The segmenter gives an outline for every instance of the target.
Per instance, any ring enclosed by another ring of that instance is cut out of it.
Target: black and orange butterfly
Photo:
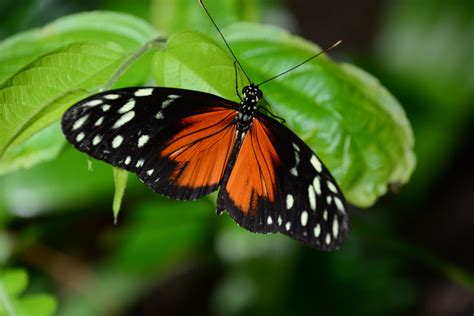
[[[81,151],[115,166],[135,173],[152,190],[173,199],[184,200],[195,200],[219,189],[217,201],[217,213],[227,212],[239,225],[253,232],[264,233],[283,233],[313,248],[328,251],[338,249],[350,230],[346,203],[342,193],[332,176],[317,156],[302,140],[283,124],[260,111],[259,101],[264,96],[258,86],[252,83],[242,89],[241,103],[237,103],[208,93],[175,88],[153,87],[126,88],[99,93],[81,101],[66,111],[62,119],[62,129],[68,141]]]

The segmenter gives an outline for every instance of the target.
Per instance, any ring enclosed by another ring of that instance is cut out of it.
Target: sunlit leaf
[[[0,82],[8,78],[26,65],[32,62],[37,58],[60,47],[73,42],[94,40],[113,42],[121,47],[125,53],[129,54],[157,35],[155,29],[145,21],[130,15],[103,11],[97,11],[75,14],[61,18],[39,29],[30,30],[11,37],[0,43]],[[141,69],[136,71],[142,75],[136,75],[139,79],[144,77],[143,71],[148,71],[146,65],[141,65]]]
[[[262,88],[266,98],[277,114],[285,118],[289,126],[307,142],[319,155],[334,175],[351,203],[363,207],[371,206],[378,197],[386,193],[388,184],[407,182],[415,164],[412,130],[403,110],[398,103],[375,78],[353,66],[336,63],[325,57],[319,58],[286,75],[266,84]],[[193,32],[183,32],[171,37],[166,51],[158,53],[154,61],[154,74],[158,85],[178,87],[211,92],[236,101],[234,64],[228,53],[214,40]],[[224,30],[227,39],[251,78],[258,83],[293,66],[299,62],[320,51],[315,45],[275,27],[241,23],[235,24]]]
[[[14,142],[19,143],[27,139],[42,129],[59,119],[63,111],[74,102],[88,95],[90,90],[106,82],[113,72],[124,58],[122,49],[113,43],[82,42],[65,46],[39,58],[20,71],[0,86],[0,135],[0,155],[4,154],[8,147]]]

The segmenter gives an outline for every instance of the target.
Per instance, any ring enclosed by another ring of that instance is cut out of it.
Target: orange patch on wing
[[[236,127],[232,122],[236,114],[235,110],[224,109],[195,115],[185,118],[180,122],[183,128],[168,141],[164,149],[160,155],[179,164],[172,174],[173,179],[178,185],[194,188],[213,185],[219,183],[222,177],[229,160],[231,152],[235,142]]]
[[[229,196],[235,205],[245,213],[255,214],[257,208],[258,196],[271,202],[275,201],[276,179],[275,169],[280,165],[280,160],[276,151],[269,137],[268,130],[258,119],[254,119],[252,127],[245,138],[230,176],[226,188]]]

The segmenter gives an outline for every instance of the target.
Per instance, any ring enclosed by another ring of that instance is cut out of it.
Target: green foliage
[[[76,0],[47,2],[6,0],[0,3],[0,36],[44,23],[68,12],[99,8],[127,12],[135,15],[98,11],[67,15],[40,28],[17,34],[0,43],[0,139],[4,153],[0,160],[0,261],[4,263],[31,258],[27,245],[33,242],[41,251],[30,264],[37,270],[47,269],[48,275],[35,274],[26,295],[20,295],[26,287],[26,273],[14,269],[0,274],[0,293],[16,293],[0,296],[0,315],[9,315],[2,304],[28,309],[28,298],[33,297],[33,305],[26,315],[40,315],[47,309],[34,301],[39,290],[53,285],[48,273],[73,271],[86,262],[86,277],[78,279],[73,288],[61,282],[53,284],[62,297],[58,315],[96,316],[132,314],[134,306],[153,295],[152,314],[156,305],[161,312],[178,299],[188,302],[210,298],[210,302],[201,302],[212,311],[222,315],[303,314],[373,314],[398,315],[415,306],[417,278],[410,274],[413,262],[422,266],[472,291],[473,277],[404,238],[387,232],[406,220],[403,210],[417,217],[424,209],[400,208],[387,198],[365,217],[358,211],[351,212],[353,230],[342,250],[332,254],[314,252],[281,235],[256,235],[239,228],[228,216],[214,217],[214,196],[194,202],[178,202],[158,197],[133,177],[128,178],[126,203],[118,225],[113,225],[110,210],[114,182],[111,166],[91,159],[66,144],[58,123],[63,110],[81,98],[115,82],[117,71],[138,48],[159,34],[145,19],[151,16],[153,24],[170,37],[165,51],[151,50],[135,61],[112,87],[153,84],[208,91],[237,101],[232,59],[196,0],[145,0],[132,3],[125,0],[86,1]],[[342,185],[352,204],[368,206],[386,191],[387,184],[407,181],[414,167],[412,130],[398,102],[370,75],[352,65],[335,63],[326,57],[320,58],[262,87],[267,100],[275,112],[320,155]],[[448,164],[455,147],[452,139],[463,141],[461,130],[472,114],[472,55],[469,50],[472,21],[472,1],[401,0],[387,12],[389,20],[380,39],[379,61],[369,56],[364,67],[377,75],[403,103],[416,132],[418,169],[430,177],[440,176],[439,161]],[[249,1],[225,0],[206,0],[207,6],[221,27],[247,72],[257,83],[278,73],[319,51],[318,47],[280,29],[263,25],[232,23],[241,20],[284,24],[291,10],[274,12],[276,0]],[[114,216],[119,210],[127,175],[125,171],[115,170]],[[419,200],[418,190],[428,190],[432,186],[411,181],[413,198],[403,201],[410,205]],[[364,227],[362,221],[384,229],[373,231]],[[448,242],[446,228],[438,227],[444,242]],[[55,309],[54,300],[49,297],[49,314]],[[82,59],[59,58],[64,52]],[[240,72],[239,87],[247,83]],[[393,199],[398,203],[406,197],[402,194]],[[167,303],[168,293],[177,294]],[[403,233],[412,229],[403,224]],[[187,299],[188,292],[199,296]],[[61,260],[48,260],[58,254]],[[29,85],[23,91],[19,83]]]
[[[92,12],[76,14],[64,17],[46,25],[42,28],[30,30],[13,36],[0,43],[0,50],[2,53],[0,56],[0,82],[5,80],[25,66],[33,61],[37,58],[67,44],[82,41],[110,41],[120,46],[123,50],[125,54],[130,54],[146,42],[156,36],[156,30],[144,21],[129,15],[110,12]],[[136,84],[140,82],[140,79],[129,82]]]
[[[58,156],[66,143],[60,129],[60,123],[56,123],[35,134],[29,139],[8,151],[6,153],[0,161],[0,175],[12,172],[19,169],[29,168],[39,163],[52,160]]]
[[[103,44],[98,42],[80,42],[64,46],[35,60],[0,86],[0,103],[3,108],[0,118],[0,132],[3,136],[0,140],[0,153],[3,154],[12,143],[20,143],[56,121],[71,103],[75,102],[88,95],[88,91],[104,83],[111,75],[123,57],[123,52],[120,47],[112,43]]]
[[[114,168],[113,171],[115,187],[115,193],[114,195],[113,206],[114,222],[117,223],[119,211],[120,211],[121,204],[126,187],[128,176],[128,172],[125,170],[117,168]]]
[[[378,197],[386,193],[388,185],[394,183],[407,183],[416,161],[413,152],[414,141],[410,125],[401,106],[376,79],[354,66],[335,63],[324,57],[320,57],[299,69],[263,86],[265,97],[278,114],[286,119],[289,126],[307,142],[318,154],[333,173],[351,203],[363,207],[371,206]],[[166,50],[155,55],[154,74],[158,85],[178,87],[210,92],[236,101],[235,86],[229,83],[235,82],[233,62],[228,53],[213,40],[192,31],[174,34],[169,40]],[[285,70],[319,51],[315,45],[275,27],[238,23],[224,30],[227,39],[251,78],[257,83]]]
[[[384,79],[403,97],[405,106],[410,110],[410,117],[413,122],[417,142],[416,153],[419,161],[423,161],[416,170],[416,176],[407,191],[414,195],[423,195],[419,188],[428,188],[429,184],[439,176],[439,172],[448,166],[457,146],[465,140],[461,136],[471,123],[474,112],[472,101],[474,97],[474,56],[473,51],[474,23],[474,2],[463,0],[447,1],[437,0],[401,0],[393,3],[387,15],[387,21],[378,42],[378,62],[383,70]],[[431,199],[430,190],[424,192],[427,199]]]
[[[23,269],[11,269],[4,271],[0,271],[0,316],[29,316],[33,315],[38,316],[46,316],[53,315],[56,309],[56,300],[51,295],[43,294],[29,294],[21,296],[22,293],[26,290],[28,283],[28,275]]]
[[[31,166],[36,159],[37,162],[55,158],[64,141],[57,134],[52,137],[50,132],[42,130],[58,120],[68,106],[95,91],[108,81],[127,56],[153,37],[155,33],[152,27],[142,20],[127,15],[107,12],[95,12],[74,15],[62,18],[40,29],[24,32],[0,43],[0,49],[3,53],[0,57],[0,80],[6,79],[0,86],[0,104],[3,109],[0,113],[0,157],[6,154],[1,164],[1,172],[12,171],[21,166]],[[138,84],[147,80],[149,71],[147,65],[149,57],[141,60],[126,74],[118,84]],[[23,143],[37,133],[42,134],[27,143]],[[47,137],[49,144],[41,143]],[[25,161],[25,152],[31,156]],[[35,157],[31,158],[33,151]]]
[[[406,183],[414,167],[413,138],[409,124],[399,104],[374,78],[353,66],[337,64],[322,56],[300,69],[264,86],[267,99],[279,114],[287,119],[289,125],[315,149],[334,174],[350,202],[359,206],[371,206],[378,197],[386,193],[389,183]],[[40,33],[55,34],[49,42],[64,42],[63,37],[106,39],[111,43],[76,42],[39,57],[3,83],[0,93],[0,101],[5,106],[0,120],[4,136],[0,143],[1,152],[5,152],[11,144],[18,145],[60,118],[62,112],[72,103],[82,98],[107,81],[124,59],[124,54],[137,44],[130,39],[141,33],[143,42],[149,35],[145,22],[115,14],[103,13],[79,14],[61,19],[44,28]],[[194,31],[174,34],[169,40],[167,49],[156,53],[153,65],[154,76],[158,85],[180,87],[210,92],[236,100],[233,83],[235,79],[233,61],[217,42]],[[257,82],[285,70],[318,51],[317,47],[278,28],[253,24],[235,24],[225,30],[226,36],[252,78]],[[39,40],[32,32],[6,41],[5,48],[25,46]],[[100,30],[95,21],[102,15],[112,25]],[[10,56],[10,60],[20,64],[35,54],[26,57]],[[12,170],[22,163],[13,161],[7,169]],[[116,210],[120,207],[117,199],[114,204]],[[119,48],[114,42],[123,44]],[[39,78],[50,78],[44,82]],[[63,30],[55,33],[56,28]],[[90,37],[90,28],[94,31]]]
[[[187,0],[177,0],[173,1],[165,0],[152,0],[152,5],[151,10],[153,23],[161,30],[169,34],[179,31],[188,30],[194,30],[198,29],[202,32],[215,32],[214,28],[206,14],[201,9],[198,4],[198,0],[191,3]],[[262,3],[258,1],[248,0],[208,0],[203,2],[214,17],[218,18],[218,22],[221,27],[229,24],[233,22],[245,20],[250,21],[257,21],[262,12]]]

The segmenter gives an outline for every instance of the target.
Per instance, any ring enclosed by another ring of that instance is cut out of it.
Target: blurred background
[[[284,0],[239,1],[221,0],[234,3],[234,11],[212,10],[218,23],[223,26],[240,19],[279,25],[324,47],[342,38],[344,44],[331,53],[334,59],[353,63],[372,73],[402,104],[414,129],[416,142],[417,168],[409,183],[382,198],[370,209],[351,209],[353,231],[342,249],[334,253],[323,253],[311,250],[285,237],[254,235],[237,227],[228,216],[217,217],[214,213],[214,198],[205,198],[193,203],[171,201],[152,193],[131,175],[118,225],[114,225],[111,209],[114,188],[111,168],[94,160],[90,173],[86,157],[68,146],[57,160],[28,169],[0,176],[0,267],[26,267],[30,278],[28,293],[51,292],[59,299],[58,315],[413,315],[472,315],[474,308],[474,124],[474,2],[470,0],[398,0],[322,1]],[[161,27],[160,13],[155,10],[168,0],[133,1],[117,0],[0,0],[0,40],[18,32],[42,25],[66,14],[97,9],[131,13]],[[206,30],[209,24],[192,0],[179,0],[192,8],[185,12]]]

